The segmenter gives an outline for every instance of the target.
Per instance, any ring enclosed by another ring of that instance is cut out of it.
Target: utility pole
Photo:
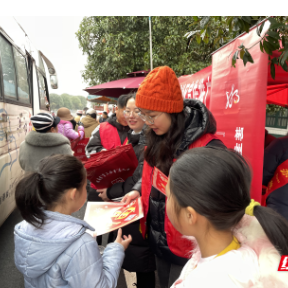
[[[149,23],[150,39],[150,68],[152,72],[153,69],[153,65],[152,50],[152,37],[151,22],[151,16],[149,16]]]

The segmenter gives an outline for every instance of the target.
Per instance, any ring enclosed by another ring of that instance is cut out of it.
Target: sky
[[[87,57],[83,55],[79,47],[75,33],[79,28],[80,23],[84,16],[14,16],[19,23],[24,29],[30,39],[37,49],[42,51],[45,56],[52,62],[56,70],[58,77],[59,89],[52,89],[49,82],[49,93],[54,93],[58,94],[67,93],[73,95],[79,95],[86,96],[89,94],[82,89],[90,86],[82,80],[81,73],[85,68]]]

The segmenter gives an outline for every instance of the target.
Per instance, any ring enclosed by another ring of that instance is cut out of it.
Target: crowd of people
[[[29,133],[20,147],[19,162],[26,175],[18,183],[15,194],[16,203],[24,220],[15,227],[15,265],[24,276],[26,287],[116,287],[121,267],[130,272],[136,272],[138,288],[155,288],[155,270],[157,272],[161,288],[208,287],[232,288],[240,287],[255,288],[288,287],[288,272],[277,272],[281,256],[288,255],[288,208],[287,183],[266,195],[266,204],[262,206],[250,198],[251,174],[249,166],[243,157],[236,152],[226,148],[223,142],[215,136],[217,126],[214,117],[204,104],[194,99],[183,100],[178,80],[173,70],[166,66],[153,69],[141,84],[137,93],[119,96],[115,113],[103,113],[98,123],[95,109],[87,109],[83,118],[83,111],[78,110],[75,119],[67,108],[60,108],[55,117],[47,113],[41,113],[30,118],[35,131]],[[131,177],[104,189],[98,189],[87,180],[86,170],[80,160],[73,156],[73,143],[86,138],[90,138],[85,150],[87,156],[131,143],[138,161],[138,166]],[[101,243],[101,236],[96,240],[84,231],[95,230],[84,221],[75,218],[70,215],[81,208],[86,201],[109,201],[123,196],[122,203],[127,204],[138,198],[142,198],[144,218],[109,234],[109,243],[101,256],[98,247]],[[265,149],[263,185],[268,186],[263,193],[267,191],[276,171],[288,158],[288,136],[281,139],[270,139]],[[169,177],[165,195],[152,186],[151,177],[155,166]]]

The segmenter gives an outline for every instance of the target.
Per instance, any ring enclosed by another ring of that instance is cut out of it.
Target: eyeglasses
[[[150,123],[148,124],[153,125],[155,120],[160,116],[164,113],[163,112],[155,116],[151,116],[142,114],[141,110],[140,112],[139,110],[138,115],[144,122]]]
[[[124,110],[123,113],[125,118],[126,118],[130,117],[131,113],[134,118],[138,118],[139,117],[138,113],[139,113],[138,109],[137,111],[128,111]]]

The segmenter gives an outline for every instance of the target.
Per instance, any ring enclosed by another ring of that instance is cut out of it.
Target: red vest
[[[262,195],[262,200],[261,205],[266,207],[267,205],[266,201],[268,197],[272,192],[285,185],[288,184],[288,160],[286,160],[278,166],[275,172],[273,177],[268,184],[268,187],[265,187],[265,193],[266,194]]]
[[[174,228],[168,217],[166,211],[165,207],[165,222],[164,227],[166,235],[168,246],[171,251],[176,255],[180,257],[186,258],[190,258],[192,249],[191,241],[183,237],[183,235]],[[144,162],[142,176],[142,186],[141,190],[143,206],[144,216],[145,217],[140,220],[140,224],[142,235],[145,239],[146,233],[146,226],[147,216],[149,209],[149,201],[152,184],[151,180],[152,178],[153,169],[145,160]],[[218,138],[212,134],[205,134],[189,146],[189,149],[206,146],[211,141]],[[176,159],[173,160],[176,161]]]
[[[101,143],[104,148],[108,150],[114,148],[118,147],[116,146],[122,146],[121,141],[116,127],[107,122],[102,122],[104,123],[100,123],[99,133],[100,135]],[[128,141],[128,140],[127,136],[125,140],[123,143],[123,145],[126,145]]]

